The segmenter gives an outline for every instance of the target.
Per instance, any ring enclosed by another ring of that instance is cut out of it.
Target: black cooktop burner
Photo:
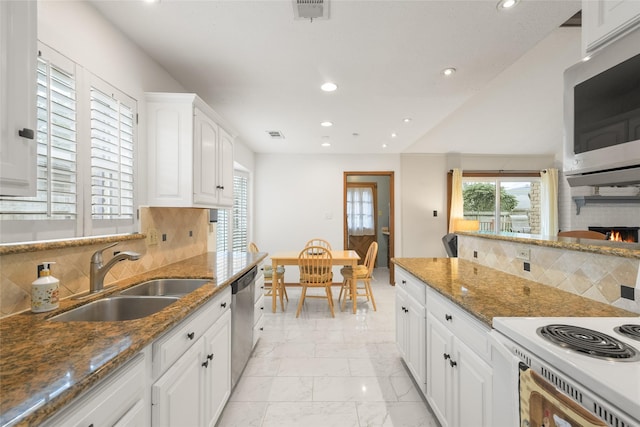
[[[640,324],[624,324],[613,329],[618,333],[627,337],[633,339],[640,341]]]
[[[562,347],[573,350],[582,354],[593,357],[607,360],[624,361],[635,361],[640,360],[640,353],[632,347],[623,342],[606,334],[593,330],[571,325],[557,324],[551,324],[537,329],[538,335]]]

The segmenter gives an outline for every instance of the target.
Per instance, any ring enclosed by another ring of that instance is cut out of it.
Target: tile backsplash
[[[458,257],[467,260],[575,294],[634,312],[640,313],[640,260],[636,259],[561,249],[467,236],[458,236]],[[530,271],[525,271],[524,266],[525,261],[517,258],[518,250],[527,247],[530,251],[529,261]],[[636,289],[634,302],[621,297],[621,285]],[[478,254],[474,259],[474,252]]]
[[[138,261],[123,261],[116,264],[108,273],[103,283],[107,284],[169,264],[198,255],[207,251],[209,230],[209,213],[208,209],[174,208],[140,208],[141,233],[147,234],[149,230],[154,229],[158,231],[158,244],[149,246],[148,239],[124,241],[104,252],[104,258],[107,262],[112,256],[114,251],[134,251],[142,255]],[[51,269],[51,274],[60,280],[60,298],[65,298],[88,290],[90,258],[95,251],[107,245],[102,243],[94,245],[13,254],[0,256],[0,317],[30,309],[31,293],[31,283],[36,279],[37,265],[44,261],[56,262]]]

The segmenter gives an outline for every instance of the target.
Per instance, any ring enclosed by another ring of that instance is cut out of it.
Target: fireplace
[[[640,227],[635,227],[613,226],[607,227],[593,226],[589,226],[588,229],[594,231],[602,233],[606,235],[608,240],[626,242],[634,243],[640,241],[638,240]]]

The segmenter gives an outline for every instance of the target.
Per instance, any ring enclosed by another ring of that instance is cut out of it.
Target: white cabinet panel
[[[636,0],[583,0],[582,17],[582,27],[583,49],[584,53],[592,53],[612,42],[639,28],[640,24],[640,1]]]
[[[37,1],[0,1],[0,195],[9,196],[36,196],[36,95],[37,85],[36,81],[37,39]]]

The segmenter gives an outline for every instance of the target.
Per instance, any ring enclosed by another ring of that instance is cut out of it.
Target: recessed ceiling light
[[[331,143],[324,141],[326,142],[322,142],[321,145],[323,147],[330,147],[331,145]]]
[[[501,10],[510,9],[517,5],[519,2],[519,0],[500,0],[496,6],[498,10]]]
[[[385,142],[383,145],[382,143],[382,148],[387,148],[388,146]]]
[[[330,82],[326,82],[321,86],[321,90],[327,92],[332,92],[336,90],[337,89],[337,85],[334,83]]]
[[[452,67],[448,68],[447,68],[442,71],[442,74],[446,76],[450,76],[454,74],[456,71],[456,69]]]
[[[161,1],[159,0],[142,0],[146,3],[158,3]]]
[[[395,133],[391,133],[391,137],[394,138],[398,137],[396,136],[398,135],[394,132]]]
[[[410,118],[404,118],[403,121],[404,123],[408,123],[412,121],[412,119]]]
[[[324,121],[320,123],[321,125],[321,126],[325,127],[329,127],[333,126],[333,123],[330,121]]]

